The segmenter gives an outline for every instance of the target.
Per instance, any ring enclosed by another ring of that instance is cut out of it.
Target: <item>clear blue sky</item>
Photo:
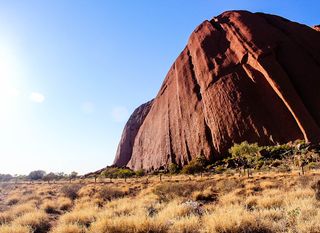
[[[42,169],[56,172],[60,171],[69,172],[73,170],[83,173],[99,169],[112,163],[118,142],[125,123],[131,112],[139,105],[153,98],[156,94],[170,66],[186,44],[188,37],[195,27],[203,21],[219,14],[226,10],[239,9],[277,14],[309,25],[320,24],[320,0],[224,0],[158,0],[107,0],[101,1],[89,0],[54,0],[38,1],[5,0],[0,3],[0,173],[25,174],[34,169]]]

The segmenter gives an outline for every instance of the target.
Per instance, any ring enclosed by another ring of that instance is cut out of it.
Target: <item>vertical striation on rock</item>
[[[317,92],[320,88],[320,33],[307,26],[298,24],[277,16],[243,11],[229,11],[201,24],[191,35],[187,45],[170,69],[157,96],[152,102],[137,109],[128,122],[120,142],[115,161],[116,166],[128,166],[133,169],[142,169],[151,170],[166,167],[172,162],[182,166],[188,163],[193,157],[202,154],[212,161],[226,157],[228,149],[236,142],[248,141],[257,142],[261,145],[269,145],[302,139],[312,142],[320,142],[320,96]]]

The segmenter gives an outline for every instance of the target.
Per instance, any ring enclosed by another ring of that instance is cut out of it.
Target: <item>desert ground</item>
[[[180,175],[163,175],[160,182],[160,176],[147,176],[139,178],[106,180],[99,179],[96,183],[91,179],[60,182],[52,183],[42,182],[0,183],[0,233],[42,233],[46,232],[57,233],[104,233],[147,232],[160,233],[171,232],[192,233],[213,232],[226,233],[249,232],[297,232],[301,233],[320,232],[320,204],[318,187],[317,183],[320,178],[320,170],[311,170],[302,175],[297,170],[289,172],[256,172],[251,177],[241,176],[235,171],[222,174],[206,174],[194,176]]]

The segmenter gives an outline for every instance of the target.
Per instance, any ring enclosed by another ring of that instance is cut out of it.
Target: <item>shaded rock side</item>
[[[226,157],[231,146],[242,141],[257,142],[261,145],[271,145],[302,139],[312,142],[319,142],[320,138],[320,65],[320,33],[307,26],[298,24],[277,16],[243,11],[230,11],[203,23],[193,32],[186,47],[171,67],[159,92],[148,111],[143,112],[141,118],[136,111],[125,128],[114,164],[125,165],[131,168],[151,170],[166,167],[172,162],[184,166],[195,156],[202,154],[212,161]],[[132,126],[134,129],[132,134],[127,133]],[[139,118],[139,124],[135,123]]]
[[[117,150],[116,155],[114,162],[114,166],[115,165],[119,167],[123,167],[127,165],[131,158],[135,138],[141,126],[145,119],[145,118],[149,112],[153,102],[153,99],[137,108],[130,117],[124,128],[120,142]]]

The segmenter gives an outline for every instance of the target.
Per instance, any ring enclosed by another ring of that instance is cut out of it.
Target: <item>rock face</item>
[[[157,96],[153,101],[139,107],[133,114],[125,127],[114,164],[131,168],[151,170],[165,167],[172,162],[182,166],[188,163],[193,157],[202,154],[212,161],[225,157],[229,148],[234,144],[244,141],[257,142],[261,145],[269,145],[302,139],[312,142],[320,142],[320,33],[307,26],[292,22],[278,16],[242,11],[223,12],[223,14],[198,26],[192,34],[187,45],[170,69]]]
[[[132,153],[135,139],[138,132],[145,119],[145,118],[149,112],[153,102],[153,99],[137,108],[133,113],[126,124],[117,150],[115,159],[114,164],[115,165],[119,167],[123,167],[127,165],[131,158]]]
[[[320,25],[316,25],[318,26],[314,26],[313,28],[318,31],[320,31]]]

